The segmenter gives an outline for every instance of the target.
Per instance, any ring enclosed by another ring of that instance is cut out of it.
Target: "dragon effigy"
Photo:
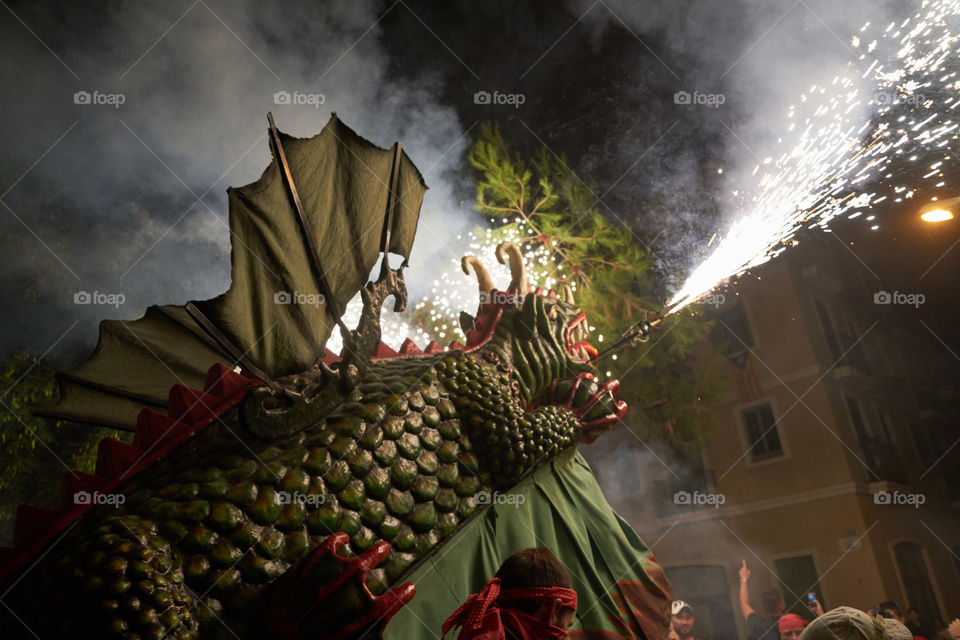
[[[318,137],[291,139],[270,126],[274,160],[258,182],[230,192],[234,252],[232,288],[219,298],[180,306],[151,307],[141,320],[102,322],[100,344],[90,361],[61,376],[62,401],[49,415],[131,429],[132,443],[107,439],[100,444],[95,475],[66,473],[62,511],[20,507],[14,549],[7,550],[2,577],[11,637],[185,638],[380,638],[395,613],[418,603],[412,576],[491,507],[485,496],[507,493],[580,442],[590,442],[625,414],[626,405],[616,399],[618,382],[598,383],[589,364],[588,326],[569,289],[543,291],[528,284],[519,247],[504,242],[495,257],[511,267],[511,282],[498,291],[480,259],[466,255],[461,266],[478,280],[481,302],[476,315],[460,314],[466,342],[420,348],[408,339],[396,352],[380,341],[380,309],[390,296],[397,311],[407,302],[402,270],[389,267],[388,252],[408,257],[426,185],[401,147],[382,150],[356,135],[334,116]],[[616,575],[615,607],[595,637],[654,637],[665,628],[669,586],[652,556],[634,566],[635,580]],[[342,308],[359,290],[364,308],[357,329],[342,327]],[[324,349],[332,329],[339,324],[345,347],[338,356]],[[321,304],[297,304],[303,290],[319,292]],[[468,544],[456,552],[467,558],[481,551]],[[379,279],[364,282],[381,256]],[[622,596],[632,589],[643,594],[628,602]],[[580,559],[567,556],[575,574]]]

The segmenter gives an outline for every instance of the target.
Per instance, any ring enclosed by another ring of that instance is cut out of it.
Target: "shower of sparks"
[[[455,340],[462,342],[466,339],[459,325],[459,314],[462,310],[474,315],[479,304],[479,292],[476,276],[463,274],[459,257],[451,259],[447,267],[431,285],[431,293],[413,306],[414,313],[423,310],[427,313],[427,327],[416,325],[409,313],[395,314],[385,307],[382,318],[382,342],[397,350],[404,340],[409,337],[422,349],[433,339],[445,346]],[[522,219],[500,219],[501,227],[457,236],[455,255],[476,255],[485,264],[495,287],[506,291],[511,278],[509,266],[499,264],[495,256],[495,247],[503,240],[511,241],[522,247],[528,280],[532,287],[557,288],[557,281],[547,274],[555,269],[563,273],[563,264],[556,264],[548,247],[529,240],[536,235]],[[362,309],[362,303],[358,294],[346,307],[343,319],[348,328],[356,326]],[[326,348],[337,354],[343,348],[339,330],[334,330]],[[576,282],[570,283],[576,294]]]
[[[945,186],[944,169],[955,164],[952,148],[958,138],[954,111],[960,104],[960,83],[956,71],[958,36],[952,31],[960,12],[959,0],[925,0],[915,16],[886,27],[880,35],[872,35],[869,21],[849,43],[861,56],[845,73],[824,86],[814,85],[800,98],[800,108],[791,107],[785,136],[797,135],[796,144],[779,142],[786,150],[778,157],[765,157],[752,173],[759,178],[750,198],[742,198],[744,214],[734,222],[706,259],[697,267],[671,300],[674,311],[703,297],[722,282],[774,258],[796,242],[795,235],[801,228],[825,230],[838,215],[854,220],[882,201],[902,202],[915,197],[919,191],[939,193]],[[872,222],[875,216],[865,214],[864,219]]]
[[[544,273],[554,270],[554,260],[548,248],[544,244],[528,242],[534,234],[522,219],[500,219],[502,227],[478,232],[471,232],[465,237],[458,236],[458,240],[463,242],[463,253],[475,255],[484,263],[496,288],[506,291],[511,279],[509,267],[498,263],[495,256],[495,247],[503,240],[513,242],[522,248],[527,276],[531,287],[556,288],[557,281]],[[430,323],[439,330],[439,338],[462,340],[466,339],[458,324],[458,317],[461,310],[474,314],[479,304],[479,291],[475,275],[465,276],[460,267],[460,260],[451,260],[450,266],[432,284],[431,297],[417,304],[417,309],[429,308]],[[563,265],[558,263],[555,268],[562,271]]]

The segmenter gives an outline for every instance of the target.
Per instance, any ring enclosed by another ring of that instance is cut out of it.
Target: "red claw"
[[[350,541],[346,533],[338,532],[331,535],[305,559],[289,570],[294,572],[293,580],[283,585],[286,591],[268,614],[268,626],[285,638],[301,639],[318,635],[317,620],[330,620],[347,616],[334,633],[323,630],[329,640],[344,640],[362,632],[382,631],[393,615],[409,602],[417,592],[413,582],[405,583],[379,596],[374,596],[367,585],[370,572],[391,552],[390,543],[380,542],[358,557],[344,557],[338,552]],[[338,596],[358,592],[362,599],[363,609],[358,612],[349,612],[338,603]],[[331,562],[338,566],[335,577],[318,585],[310,578],[327,575]],[[306,606],[297,606],[305,601],[296,597],[312,590],[312,594],[305,599]]]

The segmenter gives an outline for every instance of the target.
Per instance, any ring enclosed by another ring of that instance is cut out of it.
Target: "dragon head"
[[[514,395],[528,409],[545,403],[567,407],[578,417],[582,426],[581,442],[591,442],[625,414],[627,408],[625,403],[614,398],[620,386],[618,381],[598,382],[590,360],[598,351],[588,340],[590,330],[584,313],[576,304],[571,287],[566,283],[559,292],[529,287],[520,249],[510,241],[497,246],[496,256],[500,264],[510,264],[511,282],[506,291],[496,289],[486,268],[477,257],[468,255],[462,259],[461,266],[466,274],[475,273],[480,291],[480,306],[475,317],[462,311],[459,321],[467,339],[467,345],[456,345],[468,352],[477,352],[486,360],[513,374]]]

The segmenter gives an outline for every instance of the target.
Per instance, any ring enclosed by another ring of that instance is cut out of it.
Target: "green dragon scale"
[[[327,638],[378,637],[392,614],[415,594],[413,586],[403,582],[416,566],[484,508],[485,496],[509,489],[517,480],[578,441],[590,441],[623,415],[627,406],[616,400],[617,382],[597,383],[590,371],[586,321],[570,294],[529,290],[518,248],[505,242],[496,257],[510,259],[513,278],[507,291],[496,291],[479,259],[466,257],[462,267],[477,273],[482,301],[476,318],[461,315],[468,342],[445,351],[422,353],[410,343],[393,356],[337,361],[279,380],[281,391],[260,385],[241,392],[239,400],[145,468],[139,469],[113,490],[123,503],[94,505],[6,581],[4,602],[17,620],[7,625],[6,637],[28,636],[28,628],[43,638]],[[374,335],[379,342],[379,298],[368,285],[365,310],[378,321]]]

